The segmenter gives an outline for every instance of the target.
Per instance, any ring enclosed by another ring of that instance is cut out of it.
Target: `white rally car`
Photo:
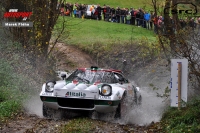
[[[95,113],[114,113],[116,118],[120,118],[125,112],[126,108],[135,105],[141,104],[142,98],[140,92],[139,87],[136,87],[130,83],[128,79],[125,78],[120,70],[107,69],[103,69],[93,66],[90,68],[80,68],[74,71],[72,74],[67,77],[65,74],[61,75],[64,80],[56,81],[50,81],[43,84],[42,90],[40,94],[40,97],[43,103],[43,117],[49,117],[53,114],[48,110],[53,110],[53,112],[60,110],[84,110],[89,112]]]

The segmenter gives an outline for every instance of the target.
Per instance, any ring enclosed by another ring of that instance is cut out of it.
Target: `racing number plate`
[[[43,92],[42,95],[49,96],[53,96],[53,93],[45,92]]]
[[[99,96],[99,99],[111,99],[111,97],[109,96]]]

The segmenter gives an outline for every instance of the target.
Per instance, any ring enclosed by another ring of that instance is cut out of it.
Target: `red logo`
[[[4,18],[20,18],[20,17],[24,19],[22,20],[25,20],[32,15],[32,12],[18,12],[18,9],[9,9],[9,12],[5,12],[4,14]]]

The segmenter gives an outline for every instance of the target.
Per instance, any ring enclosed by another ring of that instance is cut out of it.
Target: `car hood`
[[[99,87],[98,85],[90,84],[81,83],[74,81],[57,81],[54,87],[54,95],[58,96],[59,97],[61,96],[62,97],[81,98],[91,98],[95,99],[99,97]]]

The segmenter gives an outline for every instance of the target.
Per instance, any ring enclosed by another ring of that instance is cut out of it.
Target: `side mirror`
[[[62,79],[64,80],[66,78],[66,74],[61,74]]]

